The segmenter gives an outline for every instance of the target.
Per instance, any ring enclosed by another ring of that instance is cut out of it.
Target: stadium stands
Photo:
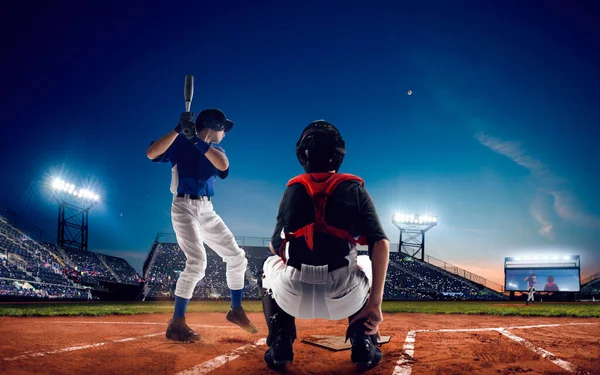
[[[144,276],[146,283],[144,295],[146,299],[173,297],[175,286],[179,273],[185,269],[186,257],[177,244],[165,243],[154,246],[150,256],[149,266]],[[225,276],[225,264],[219,256],[210,248],[206,246],[207,258],[207,266],[204,278],[198,284],[194,292],[194,297],[204,299],[216,299],[226,297],[229,293]],[[259,258],[264,251],[264,247],[260,250],[246,248],[249,263],[247,277],[252,280],[252,276],[256,274],[265,257]],[[247,282],[244,288],[244,298],[257,298],[258,292],[254,282]]]
[[[92,252],[65,249],[46,241],[36,241],[9,223],[7,219],[0,215],[0,297],[10,296],[34,298],[89,299],[98,297],[89,293],[90,289],[96,292],[106,291],[105,286],[109,284],[136,286],[143,285],[143,299],[172,299],[178,275],[185,267],[186,257],[176,243],[155,241],[144,265],[144,278],[140,277],[130,264],[121,258]],[[508,299],[508,295],[489,288],[498,288],[487,280],[434,258],[422,261],[397,251],[390,253],[390,263],[383,297],[388,300],[497,300]],[[194,292],[194,299],[229,299],[229,291],[226,281],[225,262],[207,246],[207,266],[204,278],[198,284]],[[271,254],[267,246],[246,246],[239,244],[245,249],[248,263],[243,299],[258,299],[256,277],[264,259]],[[582,285],[582,295],[599,296],[600,274],[588,278]]]
[[[429,264],[415,259],[402,253],[392,252],[390,256],[390,264],[383,297],[387,299],[404,300],[497,300],[506,299],[506,296]],[[171,243],[157,243],[152,249],[146,262],[145,279],[147,283],[144,292],[145,299],[151,299],[172,298],[178,274],[185,268],[185,256],[177,244]],[[207,299],[229,298],[229,291],[227,287],[225,276],[225,265],[219,256],[207,246],[207,266],[204,279],[200,281],[194,293],[194,298]],[[255,279],[264,260],[270,253],[267,247],[261,246],[244,246],[248,260],[248,270],[246,274],[247,281],[244,288],[244,299],[258,299],[258,291]]]
[[[114,276],[100,260],[95,253],[86,251],[80,251],[69,249],[64,249],[67,257],[74,265],[74,269],[83,275],[90,276],[99,281],[118,282]]]
[[[119,282],[129,284],[138,284],[142,281],[140,277],[130,264],[125,261],[124,259],[103,254],[97,253],[97,257],[101,260],[108,270],[112,271],[115,278],[117,278]]]
[[[505,299],[504,295],[468,280],[448,272],[425,262],[423,262],[401,252],[394,252],[390,254],[390,266],[388,269],[388,279],[395,278],[400,278],[400,288],[419,293],[421,295],[427,295],[436,300],[496,300]],[[388,295],[388,299],[393,297]]]
[[[586,278],[582,280],[581,285],[580,298],[586,298],[584,299],[593,298],[597,300],[600,300],[600,273],[597,273]]]
[[[91,294],[89,286],[99,287],[101,281],[139,285],[142,281],[135,271],[124,259],[90,252],[66,250],[45,241],[36,241],[19,229],[10,224],[5,217],[0,216],[0,296],[7,297],[22,297],[47,299],[51,298],[70,299],[98,299]]]

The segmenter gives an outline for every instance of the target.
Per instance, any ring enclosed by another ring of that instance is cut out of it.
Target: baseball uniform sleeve
[[[280,202],[279,209],[277,217],[276,225],[271,239],[271,243],[276,252],[282,246],[283,240],[281,237],[281,233],[283,229],[286,225],[286,212],[289,213],[290,211],[289,207],[293,193],[289,186],[284,192],[283,196]],[[294,185],[291,186],[294,187]]]
[[[271,239],[271,243],[276,250],[280,247],[283,242],[281,235],[282,230],[290,231],[294,231],[314,221],[314,208],[311,199],[303,185],[299,184],[294,184],[286,188],[281,200],[278,213],[276,226]]]
[[[383,229],[373,201],[370,195],[364,187],[359,187],[358,193],[359,211],[360,216],[359,221],[359,233],[367,238],[370,250],[375,242],[388,239]]]
[[[222,179],[224,179],[228,177],[229,173],[229,168],[228,168],[224,171],[217,170],[216,175]],[[213,147],[224,154],[226,154],[224,149],[221,147],[216,145],[212,145],[212,147]]]
[[[289,189],[286,189],[280,202],[275,228],[271,239],[271,243],[276,252],[282,246],[283,240],[281,237],[281,232],[284,225],[284,220],[285,206],[287,202],[289,193],[288,192]]]
[[[153,162],[165,163],[170,162],[169,155],[169,151],[171,148],[170,146],[168,150],[159,156],[151,160]],[[156,141],[152,141],[149,146],[151,146]]]

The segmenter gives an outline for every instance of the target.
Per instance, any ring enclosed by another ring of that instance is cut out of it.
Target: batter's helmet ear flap
[[[234,124],[232,120],[227,119],[225,122],[224,128],[224,132],[226,133],[230,131],[232,128]]]

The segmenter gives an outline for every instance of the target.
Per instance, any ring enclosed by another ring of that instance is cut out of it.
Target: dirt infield
[[[315,334],[345,335],[347,321],[297,320],[298,339],[295,343],[295,361],[286,369],[288,374],[441,374],[481,373],[486,374],[558,374],[581,373],[600,374],[600,318],[561,318],[410,314],[385,314],[381,328],[382,334],[392,336],[391,341],[381,347],[385,357],[378,367],[364,372],[350,364],[350,351],[333,352],[301,342],[304,337]],[[275,374],[264,365],[266,327],[262,313],[250,313],[250,317],[259,329],[259,334],[252,335],[227,322],[223,313],[189,313],[187,322],[202,335],[200,342],[193,344],[178,344],[167,341],[164,336],[168,314],[89,317],[0,318],[0,374],[60,374],[71,375],[94,374],[158,374],[163,375],[234,374]]]

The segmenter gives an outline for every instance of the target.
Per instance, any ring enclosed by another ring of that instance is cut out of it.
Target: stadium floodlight
[[[401,224],[412,225],[436,225],[438,221],[437,217],[433,215],[423,214],[418,215],[414,214],[399,213],[395,213],[392,218],[392,222],[397,225]]]
[[[399,251],[416,258],[419,253],[421,260],[424,260],[424,255],[425,233],[438,224],[438,219],[435,215],[427,214],[417,214],[397,212],[392,215],[392,223],[400,230],[399,245]]]
[[[61,247],[76,250],[87,250],[88,242],[88,234],[89,212],[100,200],[100,195],[91,188],[82,186],[66,180],[56,176],[46,183],[52,196],[58,202],[58,225],[57,242]]]
[[[571,258],[568,256],[563,256],[562,259],[564,260],[568,260]]]
[[[553,255],[552,260],[559,260],[559,256],[554,256]]]
[[[75,184],[65,181],[59,178],[54,178],[50,184],[51,190],[55,193],[63,193],[67,196],[71,196],[82,200],[83,201],[90,201],[99,202],[100,198],[99,194],[94,192],[89,189],[77,187]]]

